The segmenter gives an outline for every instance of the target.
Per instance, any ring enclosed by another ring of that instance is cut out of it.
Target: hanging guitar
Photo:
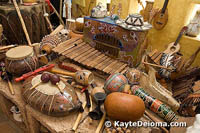
[[[164,28],[168,21],[168,11],[167,7],[169,0],[165,0],[163,7],[155,16],[153,21],[153,25],[155,29],[160,30]]]
[[[188,27],[186,26],[184,26],[180,32],[175,42],[170,43],[165,51],[164,51],[162,56],[160,60],[160,65],[170,68],[168,67],[172,67],[172,69],[175,69],[173,65],[173,61],[172,61],[174,56],[173,55],[178,52],[179,52],[180,48],[180,46],[179,42],[183,34],[184,35],[187,31]],[[171,71],[164,69],[160,69],[159,73],[162,77],[169,78],[170,75],[172,71]]]

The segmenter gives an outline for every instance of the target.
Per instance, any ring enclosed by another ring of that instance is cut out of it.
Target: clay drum
[[[53,116],[64,116],[68,115],[72,112],[78,111],[80,109],[81,105],[81,103],[76,93],[72,87],[68,84],[61,80],[58,84],[61,89],[62,89],[63,93],[62,95],[61,93],[56,85],[54,85],[50,82],[45,83],[41,83],[40,85],[33,89],[29,89],[33,86],[41,82],[41,75],[36,75],[38,76],[27,78],[29,79],[25,80],[22,91],[22,94],[25,101],[31,106],[41,112],[48,115]]]
[[[38,65],[38,60],[34,53],[33,48],[29,46],[21,46],[13,48],[6,52],[6,61],[5,59],[6,70],[14,75],[20,76],[21,75],[28,72],[33,71],[37,68],[39,64]]]

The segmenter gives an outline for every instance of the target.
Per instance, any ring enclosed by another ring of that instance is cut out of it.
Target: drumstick
[[[16,47],[16,45],[8,45],[10,46],[6,46],[0,47],[0,51],[3,50],[5,50],[11,48]]]
[[[83,112],[79,112],[78,116],[72,129],[73,131],[77,131],[76,130],[81,119],[83,114]],[[86,102],[84,102],[82,106],[83,108],[84,110],[86,106]]]
[[[43,0],[43,7],[44,15],[45,19],[49,26],[51,32],[53,32],[53,27],[48,17],[48,13],[46,11],[45,0]]]
[[[36,84],[29,89],[31,90],[35,88],[41,84],[43,82],[40,82]]]
[[[58,88],[62,95],[64,93],[62,89],[61,87],[60,89],[59,83],[60,82],[56,83],[57,88]]]
[[[101,128],[102,128],[106,117],[106,113],[104,113],[103,117],[102,117],[96,130],[95,133],[100,133]]]
[[[88,97],[90,97],[90,101],[91,105],[89,109],[89,112],[92,112],[93,110],[93,104],[91,95]],[[89,117],[89,123],[92,124],[93,120]]]
[[[14,95],[15,94],[12,84],[10,80],[8,80],[8,84],[11,94]]]
[[[28,36],[27,28],[26,27],[23,19],[21,13],[17,4],[16,0],[13,0],[13,3],[17,12],[19,18],[22,25],[22,27],[24,31],[27,41],[29,46],[32,46],[29,35]]]

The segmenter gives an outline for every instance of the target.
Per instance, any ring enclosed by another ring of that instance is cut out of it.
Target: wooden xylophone
[[[52,50],[60,55],[65,56],[65,57],[81,64],[87,67],[96,69],[97,70],[104,72],[106,74],[121,73],[125,73],[128,68],[128,64],[127,64],[116,59],[114,59],[102,53],[96,49],[92,47],[87,43],[82,40],[83,39],[77,38],[73,38],[71,39],[66,41],[60,44],[55,48]]]

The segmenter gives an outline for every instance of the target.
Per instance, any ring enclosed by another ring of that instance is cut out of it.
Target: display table
[[[8,87],[6,82],[0,80],[0,106],[5,114],[18,126],[28,133],[39,133],[41,128],[41,127],[45,127],[49,132],[56,133],[68,133],[72,132],[73,133],[71,130],[73,126],[78,115],[78,113],[77,112],[64,117],[54,117],[46,115],[34,109],[29,105],[24,102],[22,98],[21,91],[22,84],[20,83],[13,83],[13,87],[15,91],[15,95],[11,95]],[[77,132],[84,133],[88,132],[89,133],[94,133],[98,125],[99,121],[95,120],[91,121],[88,116],[77,128]],[[19,109],[21,112],[23,120],[23,123],[17,122],[13,119],[13,116],[10,110],[10,109],[13,105],[17,105]],[[142,133],[154,133],[161,132],[161,129],[154,127],[156,128],[146,127],[141,127],[137,128],[133,128],[133,132]],[[80,89],[75,89],[78,95],[79,99],[83,102],[85,101],[85,94],[80,92]],[[99,86],[103,86],[104,84],[104,80],[98,77],[95,77],[95,81],[98,87]],[[148,117],[144,115],[140,120],[141,121],[151,121]],[[186,130],[186,128],[172,128],[172,131],[179,131]],[[87,115],[89,111],[86,107],[81,120]],[[189,122],[187,126],[191,126],[193,122]],[[93,101],[93,109],[95,108],[95,104]],[[158,116],[154,114],[155,117],[159,117]],[[158,121],[162,121],[160,118],[157,118],[161,120]]]

